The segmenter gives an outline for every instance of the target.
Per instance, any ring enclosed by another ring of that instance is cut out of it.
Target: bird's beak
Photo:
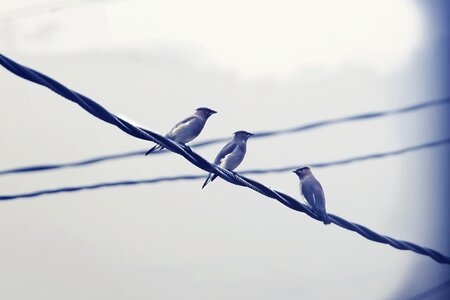
[[[218,111],[211,110],[210,114],[216,114],[217,112]]]
[[[248,132],[248,137],[250,137],[254,135],[255,134],[249,133]]]

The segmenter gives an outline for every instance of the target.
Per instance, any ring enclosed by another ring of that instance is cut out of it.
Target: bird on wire
[[[330,224],[331,222],[328,215],[326,211],[325,197],[324,194],[323,189],[320,183],[314,176],[311,171],[310,167],[302,167],[292,171],[299,176],[300,184],[300,191],[303,196],[311,207],[315,211],[320,215],[324,224]]]
[[[211,109],[205,107],[201,107],[196,109],[195,113],[191,116],[183,120],[175,125],[165,136],[167,138],[184,145],[190,142],[196,138],[200,134],[204,127],[209,117],[217,112]],[[149,155],[150,153],[164,149],[164,147],[160,145],[156,145],[148,150],[144,155]]]
[[[215,159],[214,164],[220,167],[231,171],[235,169],[243,161],[246,151],[247,141],[253,134],[246,131],[236,131],[233,137],[222,149],[218,154]],[[214,181],[217,176],[216,174],[210,173],[204,183],[202,189],[210,182]]]

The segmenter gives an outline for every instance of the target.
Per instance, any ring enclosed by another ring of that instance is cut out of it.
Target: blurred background
[[[314,121],[360,113],[397,108],[449,96],[447,77],[449,41],[446,23],[449,4],[444,1],[324,1],[191,1],[97,0],[0,0],[0,52],[16,61],[48,75],[130,121],[163,134],[198,107],[207,106],[220,112],[209,120],[198,140],[230,136],[236,130],[258,131],[287,128]],[[408,299],[450,279],[449,267],[423,256],[369,241],[334,225],[327,226],[252,191],[218,180],[201,190],[202,180],[110,188],[0,202],[0,299]],[[325,191],[328,211],[389,236],[413,242],[450,254],[448,214],[448,145],[393,157],[313,170]],[[150,147],[151,143],[133,138],[95,118],[51,91],[19,78],[2,68],[0,72],[0,170],[38,164],[67,162]],[[247,155],[238,170],[301,165],[399,149],[448,137],[448,104],[411,113],[327,127],[299,133],[249,141]],[[176,154],[168,154],[111,161],[86,167],[36,173],[0,176],[0,195],[7,195],[45,189],[122,180],[130,180],[203,173]],[[297,176],[287,173],[249,176],[300,199]],[[222,144],[194,150],[212,161]],[[426,299],[449,299],[449,286]]]

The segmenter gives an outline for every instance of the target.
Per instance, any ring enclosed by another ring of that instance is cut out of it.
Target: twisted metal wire
[[[201,169],[207,172],[213,172],[225,180],[233,184],[250,188],[261,194],[276,200],[282,204],[296,211],[302,212],[315,219],[321,221],[321,217],[316,214],[311,208],[299,202],[295,199],[281,192],[269,188],[258,182],[211,164],[188,147],[181,145],[147,129],[135,126],[115,115],[109,112],[103,107],[89,98],[69,89],[58,82],[47,76],[17,63],[6,57],[0,54],[0,63],[7,69],[18,76],[46,87],[63,97],[77,104],[94,116],[104,121],[117,127],[126,133],[137,138],[154,142],[163,146],[169,150],[182,156],[196,166]],[[440,263],[446,264],[450,264],[450,257],[444,255],[434,250],[420,246],[410,242],[398,240],[387,236],[381,235],[363,226],[346,220],[333,214],[328,214],[331,222],[341,227],[354,232],[368,239],[373,241],[390,245],[395,248],[402,250],[409,250],[419,254],[425,255]]]

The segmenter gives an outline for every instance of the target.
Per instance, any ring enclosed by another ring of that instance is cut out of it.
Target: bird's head
[[[249,132],[245,131],[241,131],[243,130],[234,132],[234,137],[237,138],[244,140],[246,140],[250,137],[254,135],[253,134]]]
[[[305,167],[301,167],[293,171],[293,173],[297,174],[300,179],[304,178],[306,175],[311,174],[311,170],[310,167],[306,166]]]
[[[197,108],[196,111],[197,113],[206,117],[208,117],[218,112],[211,109],[204,107],[199,107],[201,108]]]

